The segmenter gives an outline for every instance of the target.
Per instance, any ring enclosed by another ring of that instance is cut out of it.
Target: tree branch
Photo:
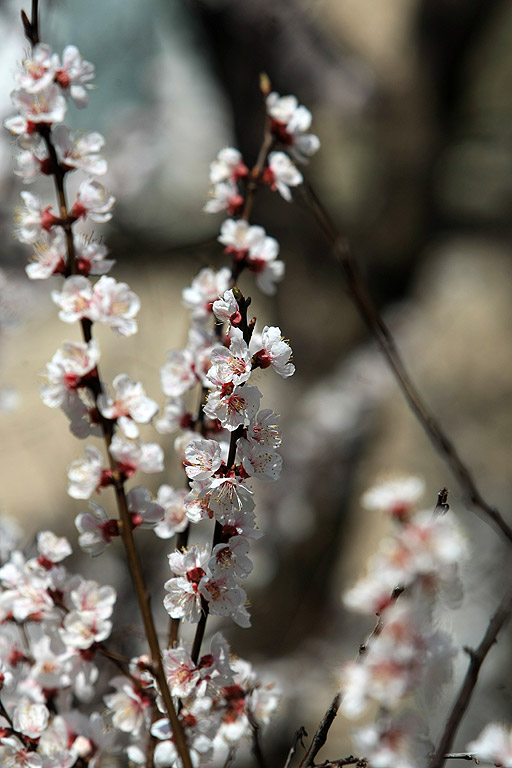
[[[393,337],[379,313],[357,268],[348,239],[341,236],[335,227],[325,208],[309,185],[304,187],[304,194],[306,201],[316,220],[326,236],[338,261],[344,272],[349,291],[359,313],[382,350],[409,405],[436,449],[443,457],[459,482],[469,502],[478,510],[481,517],[494,525],[512,545],[512,528],[504,519],[499,511],[484,500],[469,470],[460,457],[455,447],[444,431],[439,422],[429,410],[409,376],[399,354]]]
[[[477,650],[465,649],[470,657],[470,663],[460,690],[447,721],[444,731],[441,736],[438,746],[431,759],[430,768],[442,768],[449,752],[461,721],[468,707],[477,682],[480,669],[485,658],[490,649],[497,639],[498,634],[512,614],[512,587],[504,596],[498,608],[490,620],[484,636]]]

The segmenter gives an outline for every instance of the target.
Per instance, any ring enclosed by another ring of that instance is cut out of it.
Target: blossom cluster
[[[63,323],[80,323],[84,341],[64,341],[46,367],[40,396],[47,406],[62,409],[78,439],[103,438],[109,457],[88,441],[83,458],[72,461],[68,470],[68,495],[89,502],[90,509],[76,516],[80,547],[92,555],[100,555],[125,526],[152,528],[161,539],[180,534],[187,541],[189,522],[215,521],[212,545],[186,545],[168,555],[172,576],[166,583],[165,608],[173,620],[199,621],[210,613],[233,618],[240,626],[250,626],[246,592],[239,583],[250,573],[249,542],[261,535],[255,520],[252,480],[275,481],[281,472],[280,435],[275,412],[260,407],[262,394],[250,378],[255,370],[271,368],[284,379],[293,375],[292,350],[276,325],[256,329],[256,319],[247,317],[248,303],[236,284],[243,269],[253,273],[261,290],[271,294],[285,272],[277,241],[230,204],[218,239],[233,262],[231,268],[202,270],[182,296],[192,318],[187,348],[171,352],[162,372],[162,386],[168,401],[156,425],[161,434],[180,430],[175,446],[183,462],[186,487],[179,490],[163,483],[155,497],[141,485],[125,491],[124,484],[137,472],[162,472],[165,460],[159,444],[142,442],[138,425],[147,425],[157,416],[158,404],[147,396],[142,384],[123,372],[115,377],[110,392],[99,376],[100,349],[91,332],[96,323],[108,325],[122,337],[136,333],[139,297],[108,274],[114,263],[105,245],[76,231],[82,222],[109,222],[115,200],[94,177],[106,173],[102,136],[95,132],[75,136],[63,123],[69,99],[84,108],[95,67],[69,45],[60,59],[46,44],[36,43],[16,74],[18,88],[11,95],[18,114],[5,122],[18,141],[17,172],[27,184],[41,175],[52,176],[59,200],[58,216],[35,193],[23,192],[16,225],[16,237],[35,249],[26,271],[30,279],[62,278],[64,283],[50,293]],[[66,541],[44,533],[40,558],[28,561],[18,552],[0,570],[4,621],[18,624],[26,647],[23,656],[7,656],[2,686],[7,690],[13,673],[6,665],[25,663],[28,678],[35,675],[30,666],[55,670],[52,679],[36,686],[16,680],[23,697],[2,700],[1,757],[32,768],[100,764],[103,752],[124,749],[132,762],[145,763],[150,740],[156,740],[155,766],[174,766],[179,754],[152,656],[125,660],[123,673],[109,681],[114,692],[103,696],[106,714],[94,713],[86,724],[73,709],[73,698],[92,699],[98,671],[92,660],[101,653],[109,657],[105,643],[111,631],[114,590],[67,574],[58,562],[71,551]],[[218,748],[231,752],[257,723],[265,724],[277,704],[277,695],[258,682],[248,663],[230,659],[225,639],[216,634],[209,654],[191,656],[181,642],[162,653],[166,682],[174,698],[193,763],[208,760]],[[318,139],[307,132],[312,115],[293,98],[270,94],[267,99],[267,127],[272,138],[261,165],[250,173],[236,149],[224,149],[210,171],[216,199],[223,183],[231,195],[236,185],[242,207],[258,185],[268,186],[290,201],[290,188],[302,182],[302,176],[286,152],[270,150],[280,144],[301,162],[318,148]],[[93,496],[112,484],[122,496],[129,520],[111,518]],[[75,170],[87,173],[71,205],[66,200],[66,180]],[[188,411],[194,391],[200,391],[199,414]],[[107,721],[114,731],[106,736]]]
[[[318,138],[307,133],[312,115],[292,97],[281,97],[273,92],[266,97],[268,143],[264,146],[263,159],[250,171],[239,151],[231,146],[221,150],[209,169],[213,195],[204,209],[210,213],[226,211],[230,217],[221,224],[219,239],[231,261],[231,268],[203,268],[183,294],[183,302],[190,311],[191,325],[188,344],[184,349],[171,351],[161,372],[162,388],[168,399],[162,416],[157,422],[157,429],[164,433],[180,432],[175,444],[182,457],[189,488],[182,500],[184,515],[192,524],[208,518],[216,522],[212,546],[186,546],[168,557],[173,576],[165,585],[167,593],[164,604],[172,618],[198,622],[205,611],[231,618],[241,626],[249,626],[250,620],[246,607],[246,593],[240,583],[253,568],[248,556],[250,540],[261,535],[255,523],[252,480],[273,481],[280,477],[282,460],[278,450],[281,440],[276,414],[270,409],[261,409],[262,392],[251,380],[253,370],[270,368],[285,379],[294,373],[291,348],[277,326],[265,326],[258,332],[255,318],[247,317],[248,302],[236,284],[243,269],[255,274],[258,287],[265,293],[275,293],[276,282],[284,276],[284,263],[277,259],[279,244],[262,227],[248,223],[250,200],[259,185],[279,190],[285,199],[291,200],[290,186],[301,184],[302,176],[286,152],[272,150],[280,144],[302,162],[319,148]],[[182,530],[182,518],[173,504],[166,533]],[[191,393],[201,389],[199,415],[195,415],[187,406]]]
[[[63,562],[72,552],[69,541],[45,530],[37,535],[38,556],[27,559],[21,551],[14,550],[0,568],[0,691],[1,697],[0,720],[0,758],[3,765],[24,766],[35,768],[69,768],[82,758],[89,766],[100,765],[103,753],[114,748],[116,736],[108,727],[105,715],[97,711],[86,717],[77,711],[76,703],[88,702],[93,698],[99,675],[97,657],[112,631],[112,614],[117,592],[110,586],[100,586],[97,582],[69,572]]]
[[[433,628],[432,617],[435,599],[442,592],[453,602],[461,596],[458,568],[467,555],[466,541],[452,512],[417,511],[416,504],[423,491],[423,484],[417,477],[386,482],[363,495],[363,504],[368,508],[386,513],[393,521],[393,533],[382,541],[379,550],[370,560],[367,575],[343,596],[347,608],[370,616],[378,615],[378,623],[358,660],[345,665],[342,672],[342,712],[351,719],[363,715],[372,703],[378,704],[381,714],[376,723],[358,730],[354,735],[358,748],[375,768],[384,768],[391,764],[407,768],[427,763],[429,748],[425,724],[416,712],[402,710],[420,688],[426,704],[451,675],[452,663],[456,652],[447,633]]]

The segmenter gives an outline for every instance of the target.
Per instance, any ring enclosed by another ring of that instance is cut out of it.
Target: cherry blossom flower
[[[210,194],[210,198],[205,205],[203,209],[206,213],[214,214],[226,211],[231,216],[236,215],[240,212],[243,205],[244,199],[240,193],[237,184],[231,181],[228,181],[215,184]]]
[[[219,420],[222,426],[229,431],[233,431],[240,426],[248,426],[258,410],[262,394],[257,387],[249,385],[235,386],[231,391],[222,396],[222,390],[213,390],[209,395],[204,410],[205,415],[210,418]]]
[[[262,178],[263,182],[268,184],[273,191],[277,191],[286,201],[291,202],[292,198],[290,187],[294,187],[300,185],[303,181],[303,176],[285,153],[281,152],[271,152],[268,157],[268,165],[265,169]]]
[[[210,547],[195,545],[170,554],[168,558],[171,570],[178,576],[167,581],[163,586],[168,593],[164,599],[164,607],[172,618],[183,618],[193,623],[197,623],[201,616],[201,594],[199,590],[199,585],[206,573],[206,569],[210,555]]]
[[[264,482],[271,482],[277,480],[281,474],[282,464],[282,457],[267,446],[251,439],[245,439],[241,438],[238,444],[238,451],[244,470],[249,476],[253,476]]]
[[[46,728],[49,720],[49,710],[44,704],[31,702],[28,698],[22,697],[21,701],[14,707],[12,718],[14,730],[22,734],[31,738],[38,738]]]
[[[39,561],[42,559],[45,564],[55,564],[60,562],[67,557],[72,554],[72,549],[68,540],[64,537],[60,537],[51,531],[40,531],[37,535],[37,545],[40,556]]]
[[[229,290],[224,292],[223,297],[215,301],[212,306],[212,310],[215,316],[219,321],[229,323],[236,327],[241,323],[241,316],[237,302],[232,289]]]
[[[105,418],[115,420],[126,437],[135,439],[140,434],[136,423],[145,424],[149,423],[158,410],[158,404],[146,396],[142,383],[133,381],[127,374],[118,374],[114,380],[113,385],[116,392],[114,400],[103,393],[97,399],[98,409]]]
[[[309,110],[303,106],[298,104],[296,97],[292,95],[281,97],[277,92],[271,92],[266,99],[267,112],[271,118],[271,129],[273,134],[291,153],[300,162],[307,163],[307,158],[316,153],[321,145],[317,136],[307,133],[311,124],[312,116]]]
[[[277,373],[284,378],[291,376],[295,371],[295,366],[289,361],[292,354],[292,350],[288,343],[282,338],[280,327],[272,327],[264,326],[261,336],[262,348],[257,351],[253,358],[253,364],[259,367],[264,368],[272,366]]]
[[[227,543],[217,545],[213,548],[211,557],[209,563],[209,567],[213,575],[234,574],[240,578],[244,578],[253,570],[253,565],[251,561],[247,556],[249,549],[248,541],[243,536],[236,536],[230,538]]]
[[[103,478],[103,456],[101,452],[93,446],[85,446],[86,459],[73,460],[68,469],[68,493],[72,498],[79,499],[88,499],[94,491],[101,487]]]
[[[229,348],[221,347],[214,349],[211,354],[211,360],[212,366],[208,373],[208,379],[216,386],[221,386],[224,384],[230,384],[237,385],[246,382],[249,378],[252,370],[251,357],[248,347],[243,337],[242,331],[237,328],[232,328],[230,343]]]
[[[42,43],[37,43],[32,50],[32,56],[23,60],[22,65],[15,74],[15,78],[20,87],[27,92],[32,93],[43,90],[53,83],[59,64],[58,56],[53,53],[50,46]]]
[[[228,268],[223,268],[218,271],[208,268],[203,268],[194,279],[191,285],[183,290],[182,295],[183,302],[185,306],[192,310],[192,317],[194,321],[201,322],[207,322],[211,319],[212,305],[229,287],[231,272]]]
[[[172,398],[180,397],[197,384],[198,380],[195,371],[195,362],[193,353],[187,349],[182,350],[171,350],[168,354],[168,362],[161,369],[161,382],[163,393]]]
[[[231,147],[227,147],[219,151],[216,160],[210,164],[210,180],[212,184],[217,184],[228,180],[235,181],[248,175],[248,168],[244,163],[241,153],[236,149]]]
[[[96,556],[102,553],[113,538],[120,535],[118,521],[114,519],[110,519],[102,506],[90,500],[89,505],[92,512],[84,512],[78,515],[75,520],[75,525],[80,535],[78,541],[81,548],[92,556]]]
[[[162,415],[156,420],[155,425],[156,430],[161,434],[171,434],[181,428],[190,426],[192,417],[187,411],[183,398],[178,397],[170,397],[165,404]]]
[[[132,476],[137,469],[147,473],[159,472],[163,470],[163,461],[164,457],[162,449],[157,443],[143,443],[139,441],[128,439],[117,434],[115,434],[109,447],[109,451],[115,460],[121,465],[121,469],[126,476]]]
[[[155,502],[149,490],[141,486],[138,486],[131,489],[127,495],[127,506],[131,516],[132,524],[135,527],[139,526],[143,528],[154,528],[156,524],[161,522],[164,514],[163,508],[159,503]]]
[[[185,513],[184,500],[187,492],[184,490],[176,490],[168,485],[164,484],[158,489],[157,496],[157,503],[164,509],[164,517],[155,527],[154,532],[159,538],[166,539],[170,538],[174,535],[183,531],[187,528],[189,521]]]
[[[17,130],[19,124],[19,128],[22,124],[7,120],[5,124],[8,129],[15,133],[30,133],[30,124],[43,123],[47,124],[60,123],[64,120],[67,108],[66,101],[62,94],[61,90],[56,84],[51,84],[45,88],[34,93],[30,93],[24,90],[14,90],[11,94],[12,103],[26,123],[23,131]]]
[[[109,325],[115,332],[122,336],[128,336],[137,332],[137,323],[135,319],[140,307],[140,301],[137,295],[131,291],[126,283],[118,283],[114,278],[103,275],[95,285],[93,290],[92,307],[88,315],[91,320]]]
[[[52,358],[51,362],[47,363],[45,376],[46,382],[41,388],[41,397],[45,405],[52,407],[58,407],[62,405],[70,392],[74,392],[85,377],[96,369],[100,355],[99,345],[95,339],[87,343],[71,342],[65,341]]]
[[[98,181],[93,178],[87,178],[80,186],[78,191],[77,198],[70,212],[71,216],[79,218],[88,218],[98,223],[104,223],[109,221],[112,217],[112,209],[115,203],[115,197],[112,195],[108,195],[105,189]]]
[[[49,232],[53,225],[60,220],[50,212],[51,206],[47,206],[43,208],[40,198],[32,193],[27,191],[22,191],[21,196],[25,205],[17,209],[16,218],[15,236],[20,242],[30,244],[37,242],[42,236],[43,232]]]
[[[197,480],[204,480],[209,478],[218,470],[222,462],[220,445],[216,440],[203,439],[191,441],[185,450],[185,459],[184,464],[187,477]]]
[[[119,676],[111,679],[110,684],[117,692],[104,695],[104,701],[112,715],[112,722],[115,727],[124,732],[138,735],[149,727],[151,699],[136,688],[125,676]]]
[[[413,509],[416,502],[420,499],[424,492],[424,481],[417,477],[405,477],[391,480],[381,483],[371,488],[363,494],[361,501],[362,506],[371,511],[380,511],[387,512],[390,516],[399,520],[406,520]]]
[[[94,313],[92,308],[93,298],[93,288],[90,282],[86,277],[80,276],[72,276],[65,279],[62,291],[53,290],[51,293],[52,300],[60,307],[59,318],[64,322],[73,323]]]
[[[97,132],[91,132],[80,135],[74,135],[69,128],[63,125],[59,125],[54,130],[52,136],[59,161],[67,170],[80,169],[92,175],[104,175],[107,170],[107,164],[103,157],[99,154],[105,143],[103,136]]]
[[[95,75],[95,68],[93,64],[82,58],[77,47],[72,45],[65,46],[62,58],[62,64],[58,69],[56,73],[56,79],[60,86],[65,90],[69,90],[69,95],[78,108],[82,108],[86,106],[88,102],[88,96],[87,89],[91,87],[89,84]]]

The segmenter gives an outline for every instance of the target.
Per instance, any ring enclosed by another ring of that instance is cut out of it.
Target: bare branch
[[[490,620],[484,636],[477,650],[465,649],[470,657],[470,663],[460,690],[447,721],[444,731],[441,736],[438,746],[431,760],[430,768],[442,768],[450,749],[461,721],[468,707],[477,682],[480,669],[485,658],[490,649],[497,639],[498,634],[512,614],[512,589],[510,589],[503,598],[498,608]]]
[[[512,545],[512,529],[504,519],[499,511],[484,500],[469,470],[460,457],[455,447],[444,431],[440,424],[427,407],[406,370],[396,347],[395,340],[380,315],[357,268],[348,239],[342,237],[336,229],[325,208],[310,186],[305,186],[305,199],[328,240],[336,258],[343,270],[349,291],[359,313],[382,350],[409,405],[437,450],[442,455],[461,485],[469,503],[479,510],[481,517],[494,525]]]

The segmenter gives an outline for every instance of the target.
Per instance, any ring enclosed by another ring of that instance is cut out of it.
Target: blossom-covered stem
[[[184,768],[192,768],[191,761],[183,729],[174,706],[164,670],[158,638],[150,606],[151,598],[144,581],[137,551],[135,545],[130,515],[122,483],[116,483],[115,490],[121,523],[120,530],[125,549],[127,559],[141,613],[154,667],[154,671],[174,735],[175,742],[182,761]]]
[[[57,154],[53,143],[51,139],[51,133],[50,126],[42,124],[38,130],[45,142],[52,165],[54,181],[59,204],[59,208],[61,220],[61,225],[65,232],[69,266],[71,274],[75,275],[79,273],[73,238],[72,225],[69,219],[69,215],[65,191],[64,182],[65,172],[58,160]]]
[[[319,726],[313,738],[310,746],[300,764],[299,768],[308,768],[314,765],[314,761],[317,754],[324,745],[327,739],[328,733],[333,722],[338,712],[341,702],[341,695],[338,691],[334,697]]]
[[[461,721],[468,707],[477,682],[480,669],[490,649],[496,641],[499,633],[512,614],[512,588],[504,596],[498,608],[490,620],[484,636],[477,650],[465,649],[469,655],[470,660],[468,669],[458,695],[453,706],[438,744],[430,763],[430,768],[442,768],[452,744]]]
[[[480,511],[480,516],[493,524],[512,545],[512,528],[504,519],[500,512],[483,498],[469,470],[460,457],[456,449],[439,422],[429,410],[409,376],[398,352],[394,338],[379,313],[357,268],[348,239],[339,234],[322,203],[309,185],[304,187],[306,201],[327,238],[337,259],[343,270],[351,296],[362,318],[381,348],[409,405],[433,444],[445,460],[458,480],[465,493],[468,502]]]

